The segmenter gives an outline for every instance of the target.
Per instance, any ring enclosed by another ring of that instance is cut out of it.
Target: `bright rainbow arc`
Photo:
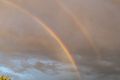
[[[100,52],[98,48],[93,41],[93,39],[92,39],[90,34],[86,28],[82,26],[85,26],[81,23],[80,22],[79,20],[72,11],[68,8],[67,9],[67,5],[66,7],[65,5],[62,1],[58,0],[55,0],[59,7],[60,6],[68,15],[69,16],[70,16],[74,23],[78,26],[79,26],[78,29],[80,29],[80,30],[88,41],[90,45],[91,45],[97,56],[97,59],[100,60],[101,58]]]
[[[16,4],[11,2],[7,0],[0,0],[1,1],[4,3],[9,5],[17,9],[18,9],[25,14],[29,16],[34,20],[46,30],[57,42],[63,50],[68,58],[69,60],[72,64],[75,70],[77,71],[77,67],[76,64],[69,51],[62,41],[52,29],[50,29],[48,25],[47,25],[41,20],[32,14],[28,11],[24,9],[20,6],[16,5]]]

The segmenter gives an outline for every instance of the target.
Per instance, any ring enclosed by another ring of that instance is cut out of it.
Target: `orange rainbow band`
[[[80,30],[88,41],[91,46],[96,54],[97,55],[97,59],[100,60],[101,58],[100,52],[97,46],[94,42],[91,35],[90,34],[90,33],[85,27],[82,23],[81,24],[79,20],[73,12],[60,0],[55,0],[56,2],[64,11],[65,12],[69,15],[67,16],[70,16],[73,21],[78,27],[76,28],[80,29]]]
[[[53,32],[55,31],[51,31],[53,30],[49,28],[48,25],[47,25],[41,20],[35,16],[33,15],[28,11],[24,9],[20,6],[16,5],[16,4],[11,2],[7,0],[0,0],[1,1],[4,3],[14,7],[15,8],[19,10],[25,14],[28,15],[39,24],[53,37],[57,42],[63,50],[70,61],[75,69],[77,70],[77,68],[76,64],[69,51],[66,47],[62,41],[56,34],[56,33]]]

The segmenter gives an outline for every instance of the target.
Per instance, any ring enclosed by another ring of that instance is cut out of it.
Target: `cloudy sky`
[[[119,38],[120,30],[120,0],[0,0],[0,73],[5,73],[11,76],[14,80],[18,79],[19,80],[36,80],[34,79],[43,80],[120,80],[120,65],[119,61],[120,55],[120,36]],[[69,52],[75,62],[78,69],[76,70],[73,66],[71,61],[63,47],[64,45]],[[56,38],[44,27],[46,26],[55,33],[60,40],[59,42]],[[61,41],[63,45],[61,47]]]

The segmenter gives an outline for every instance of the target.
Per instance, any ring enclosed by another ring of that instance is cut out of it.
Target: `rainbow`
[[[86,27],[81,23],[80,22],[76,15],[60,0],[55,0],[58,5],[59,6],[63,9],[61,10],[65,10],[63,11],[66,12],[68,16],[70,16],[73,21],[77,26],[77,27],[80,31],[81,32],[82,32],[86,39],[86,41],[87,39],[89,43],[93,49],[97,56],[97,59],[100,60],[101,58],[100,52],[97,45],[95,44],[93,39],[91,35],[90,36],[90,32],[86,29],[88,28],[84,28]]]
[[[79,72],[78,72],[76,64],[72,56],[71,55],[71,54],[65,45],[62,41],[57,35],[50,27],[49,29],[49,26],[39,18],[38,18],[25,9],[20,6],[19,6],[16,4],[7,0],[0,0],[2,2],[15,8],[19,10],[23,13],[29,16],[30,17],[40,25],[52,36],[50,37],[53,37],[59,45],[61,47],[68,58],[69,60],[72,64],[74,68],[78,73],[79,75]]]

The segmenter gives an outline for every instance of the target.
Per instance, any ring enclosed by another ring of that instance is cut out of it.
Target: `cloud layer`
[[[79,76],[76,76],[77,72],[75,70],[72,66],[71,64],[62,63],[57,61],[52,60],[45,58],[47,59],[43,58],[44,59],[35,57],[28,55],[27,57],[13,56],[15,57],[11,56],[4,55],[6,54],[4,53],[0,61],[2,61],[0,65],[0,74],[6,74],[12,77],[13,80],[32,80],[36,79],[43,80],[57,80],[55,79],[60,80],[77,80],[77,77]]]

